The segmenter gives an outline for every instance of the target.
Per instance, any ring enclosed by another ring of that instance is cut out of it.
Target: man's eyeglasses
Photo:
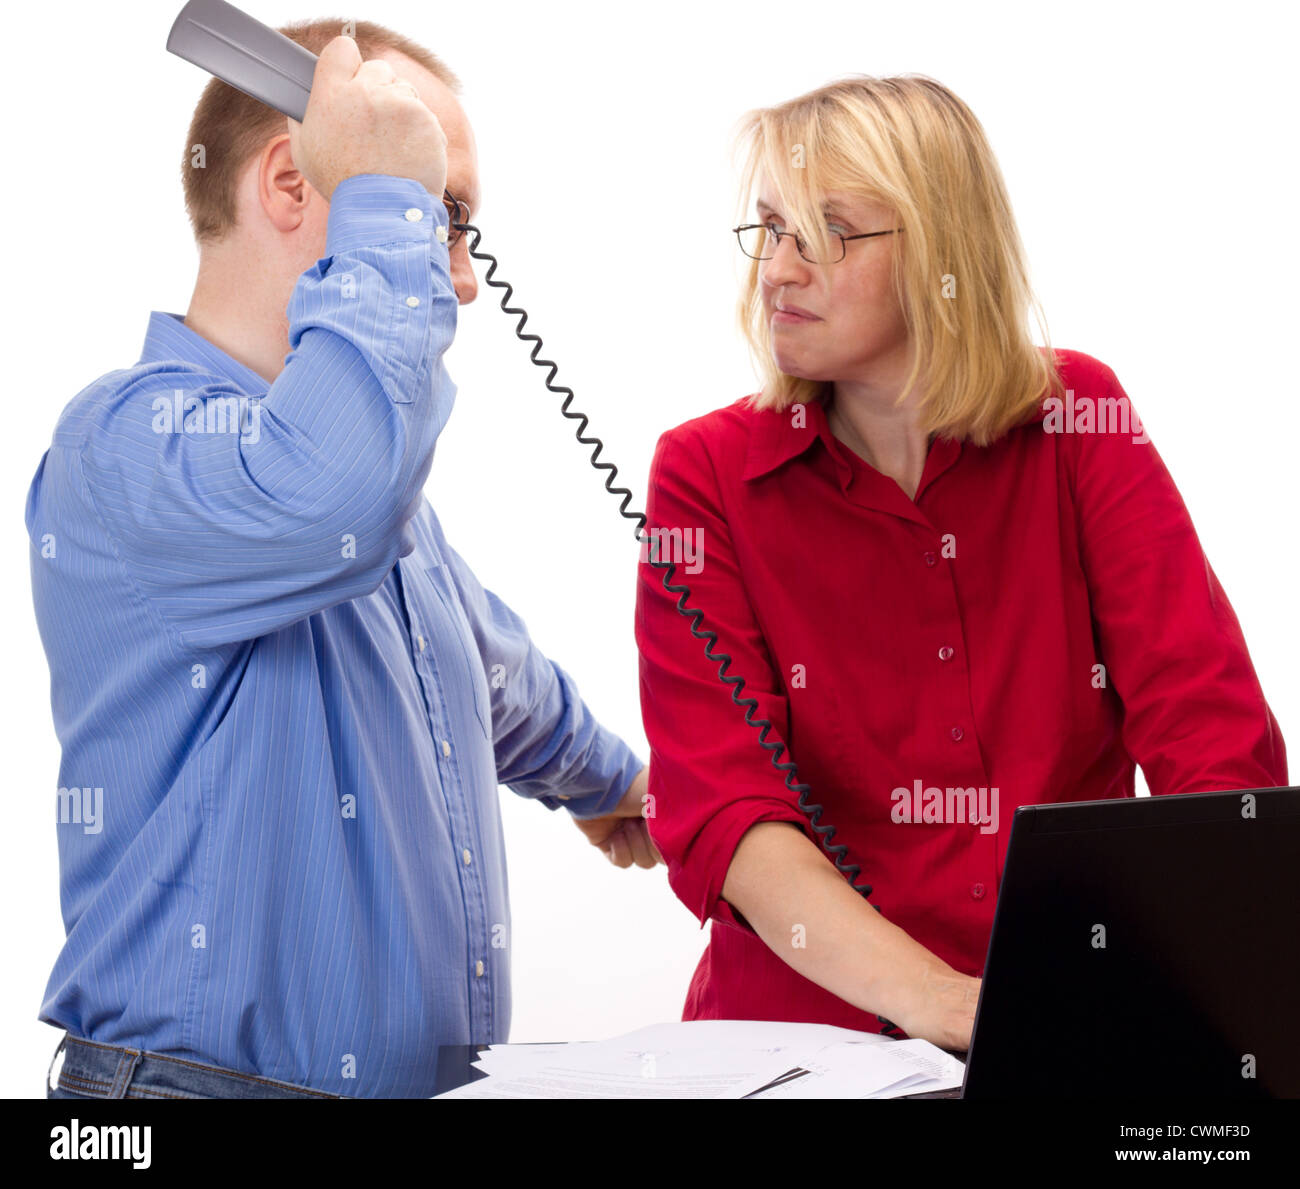
[[[743,252],[752,259],[766,260],[774,257],[782,237],[789,236],[793,237],[800,256],[809,263],[837,263],[843,260],[846,254],[848,241],[864,239],[902,232],[903,228],[888,229],[878,232],[848,235],[829,233],[831,259],[820,261],[811,256],[811,250],[803,237],[794,232],[777,230],[771,223],[742,225],[733,229]]]
[[[457,244],[465,232],[457,229],[456,224],[467,224],[469,213],[466,203],[457,199],[448,191],[444,190],[442,201],[447,211],[448,217],[448,235],[447,246],[449,251]]]

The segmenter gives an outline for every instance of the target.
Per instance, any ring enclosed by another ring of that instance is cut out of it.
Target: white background
[[[479,147],[484,200],[478,223],[538,331],[642,509],[649,461],[659,432],[749,393],[755,378],[733,323],[737,265],[732,129],[746,108],[778,102],[848,73],[927,73],[956,90],[984,123],[1008,183],[1054,345],[1087,351],[1114,367],[1183,493],[1209,557],[1239,616],[1267,697],[1294,748],[1300,713],[1294,604],[1297,260],[1293,8],[1289,5],[920,3],[608,3],[392,1],[337,15],[381,21],[427,45],[461,76]],[[149,310],[185,311],[196,265],[178,178],[189,115],[206,77],[162,48],[180,0],[18,6],[8,12],[4,75],[4,394],[10,418],[0,476],[0,595],[10,629],[2,682],[6,809],[0,831],[3,977],[0,981],[0,1095],[36,1096],[59,1033],[35,1018],[62,939],[53,812],[59,754],[50,716],[48,675],[31,607],[24,497],[61,407],[96,375],[137,360]],[[428,487],[451,541],[484,581],[524,616],[536,641],[576,677],[589,705],[645,758],[632,627],[636,542],[503,315],[484,285],[447,360],[460,394]],[[514,1041],[594,1038],[677,1017],[705,935],[656,872],[614,870],[566,820],[503,790],[514,913]],[[310,5],[245,0],[268,23],[321,14]]]

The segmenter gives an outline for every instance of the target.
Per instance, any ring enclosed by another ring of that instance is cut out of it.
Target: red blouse
[[[650,471],[647,527],[664,530],[659,557],[679,562],[675,574],[740,677],[806,782],[886,917],[964,974],[981,974],[1014,810],[1023,804],[1133,797],[1136,760],[1155,795],[1287,784],[1284,741],[1253,669],[1236,617],[1202,549],[1178,491],[1111,369],[1085,353],[1057,352],[1068,400],[1044,403],[1037,415],[986,449],[941,438],[931,444],[915,499],[832,437],[820,403],[778,414],[731,404],[661,435]],[[651,749],[649,826],[677,895],[702,921],[716,922],[687,994],[683,1018],[739,1018],[818,1022],[877,1032],[879,1021],[791,970],[719,896],[740,837],[756,822],[784,819],[811,828],[763,748],[652,565],[640,564],[636,614],[642,711]]]

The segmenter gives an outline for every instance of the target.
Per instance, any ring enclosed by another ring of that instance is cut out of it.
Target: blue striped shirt
[[[288,309],[290,356],[272,385],[186,327],[175,314],[153,313],[140,362],[91,384],[64,409],[26,504],[36,613],[51,672],[53,718],[62,750],[56,813],[65,940],[39,1016],[82,1038],[193,1059],[354,1097],[433,1094],[437,1045],[506,1041],[510,1015],[510,919],[498,786],[586,818],[612,810],[642,765],[626,744],[596,723],[568,674],[533,646],[521,619],[478,580],[450,545],[422,489],[457,390],[442,362],[457,325],[441,202],[412,180],[365,174],[342,182],[331,200],[325,257],[299,278]]]

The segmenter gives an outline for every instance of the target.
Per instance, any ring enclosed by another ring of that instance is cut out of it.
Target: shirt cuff
[[[567,808],[573,817],[584,819],[599,817],[612,813],[637,775],[646,765],[623,740],[611,735],[611,746],[598,750],[599,759],[585,770],[585,775],[593,782],[600,782],[601,788],[597,792],[574,796],[559,794],[537,798],[550,809]]]
[[[754,825],[768,821],[789,821],[801,827],[809,835],[808,818],[788,804],[767,798],[734,801],[718,812],[697,836],[689,850],[689,870],[682,864],[670,864],[669,879],[674,891],[700,921],[702,927],[711,919],[753,935],[757,932],[722,898],[722,888],[736,849],[745,833]]]
[[[440,198],[435,200],[422,184],[412,179],[376,174],[361,174],[346,178],[336,186],[330,201],[326,241],[326,256],[332,256],[362,247],[404,242],[429,242],[431,235],[436,243],[446,243],[436,230],[448,228],[448,213]]]

